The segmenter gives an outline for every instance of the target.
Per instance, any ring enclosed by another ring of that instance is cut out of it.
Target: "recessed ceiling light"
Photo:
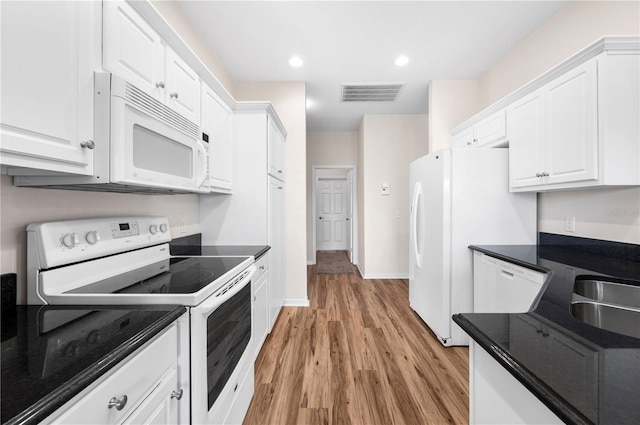
[[[402,66],[406,65],[409,61],[409,59],[405,56],[399,56],[394,62],[396,66]]]
[[[289,64],[293,67],[301,67],[303,64],[303,62],[301,58],[297,56],[293,56],[289,61]]]

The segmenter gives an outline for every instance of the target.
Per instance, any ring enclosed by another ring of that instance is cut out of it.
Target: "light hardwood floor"
[[[265,424],[270,425],[310,424],[354,425],[419,424],[468,424],[468,347],[444,348],[408,305],[408,280],[363,280],[358,273],[337,275],[317,274],[314,266],[308,266],[308,293],[311,307],[284,307],[256,362],[255,377],[255,392],[243,425]]]

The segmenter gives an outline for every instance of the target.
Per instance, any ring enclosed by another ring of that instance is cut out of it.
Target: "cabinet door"
[[[99,27],[100,5],[95,2],[16,2],[1,3],[2,52],[1,95],[1,131],[0,164],[12,166],[85,175],[93,175],[93,149],[81,147],[83,142],[93,139],[93,72],[99,65],[100,40]]]
[[[170,48],[166,46],[166,92],[165,103],[177,112],[194,123],[200,126],[200,93],[201,93],[199,76]]]
[[[201,111],[202,115],[202,129],[209,137],[209,185],[214,192],[217,188],[227,191],[232,189],[232,165],[233,161],[232,148],[232,111],[217,95],[217,94],[204,83],[202,85],[202,107]]]
[[[494,147],[506,143],[507,139],[505,110],[501,110],[491,115],[480,122],[473,127],[474,131],[474,136],[473,140],[475,147]]]
[[[471,127],[453,136],[452,140],[452,144],[454,148],[469,148],[473,147],[474,138],[473,127]]]
[[[178,379],[176,369],[173,368],[166,373],[162,380],[150,395],[145,400],[123,423],[123,425],[136,424],[143,424],[166,425],[178,423],[178,403],[186,403],[186,400],[179,399],[173,396],[178,386]],[[188,409],[188,406],[183,407]]]
[[[270,215],[269,230],[270,259],[269,302],[270,328],[272,327],[284,302],[285,294],[284,243],[284,184],[277,180],[270,178],[270,197],[269,201],[270,205],[269,211]]]
[[[269,273],[267,272],[259,280],[254,287],[254,313],[253,318],[254,322],[253,331],[253,361],[255,361],[261,349],[263,343],[270,329],[269,310]]]
[[[509,150],[509,173],[510,187],[515,188],[536,185],[541,183],[540,173],[542,173],[544,148],[543,94],[542,90],[538,90],[511,105],[507,111]]]
[[[597,63],[595,58],[569,72],[543,88],[547,93],[547,100],[545,108],[545,159],[544,172],[548,174],[545,183],[561,183],[597,179],[598,173],[597,156]]]
[[[104,13],[103,63],[105,68],[122,77],[138,88],[160,101],[164,101],[165,93],[164,55],[165,49],[158,33],[125,1],[103,1]]]
[[[284,145],[285,141],[283,136],[271,119],[269,119],[268,140],[268,163],[269,161],[268,170],[269,174],[283,181],[285,176],[284,163],[284,151],[285,147]]]

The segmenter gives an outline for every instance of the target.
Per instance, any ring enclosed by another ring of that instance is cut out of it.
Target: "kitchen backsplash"
[[[622,260],[640,263],[640,245],[596,239],[539,232],[539,245],[552,246],[587,253],[614,258]]]

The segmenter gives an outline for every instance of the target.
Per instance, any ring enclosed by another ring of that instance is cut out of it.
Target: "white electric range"
[[[81,305],[113,305],[166,304],[187,306],[189,311],[189,338],[184,338],[188,345],[179,349],[190,356],[190,382],[191,422],[219,424],[244,416],[253,393],[253,363],[249,350],[252,332],[252,298],[251,279],[255,272],[254,258],[250,256],[171,256],[169,252],[170,232],[168,219],[164,217],[113,217],[31,224],[27,228],[27,269],[28,285],[27,298],[29,304]]]

